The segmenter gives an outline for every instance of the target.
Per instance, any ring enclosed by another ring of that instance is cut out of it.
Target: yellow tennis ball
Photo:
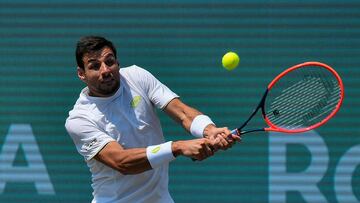
[[[238,55],[234,52],[229,52],[225,54],[222,59],[222,64],[224,68],[230,71],[236,68],[238,65],[240,61],[240,59]]]

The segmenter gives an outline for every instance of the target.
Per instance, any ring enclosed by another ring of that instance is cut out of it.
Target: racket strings
[[[326,116],[330,113],[331,113],[333,109],[334,108],[329,105],[327,105],[323,110],[322,112],[318,114],[313,117],[308,116],[304,118],[292,121],[294,122],[289,124],[287,128],[291,129],[295,129],[303,127],[311,126],[309,125],[304,126],[303,122],[305,121],[303,120],[307,120],[307,123],[315,124],[315,123],[319,122]],[[337,104],[337,99],[336,102],[335,104]]]
[[[286,107],[285,104],[281,109],[276,107],[273,108],[275,108],[277,112],[281,112],[281,114],[286,116],[277,117],[279,116],[272,114],[272,116],[269,116],[273,123],[279,125],[284,125],[283,123],[287,122],[287,125],[296,125],[297,123],[301,123],[308,117],[314,113],[308,113],[301,117],[297,115],[302,115],[304,109],[311,107],[311,105],[314,105],[316,100],[311,100],[313,101],[307,100],[302,100],[304,101],[301,106],[297,106],[295,106],[300,104],[298,103],[291,103],[291,101],[286,103]]]
[[[303,116],[297,123],[293,123],[293,127],[291,128],[295,129],[303,127],[307,127],[312,125],[321,121],[328,115],[333,111],[338,102],[338,99],[336,98],[331,98],[326,104],[322,102],[320,102],[321,104],[311,110],[308,114]],[[305,122],[305,126],[304,124]]]
[[[272,104],[272,108],[275,108],[283,105],[293,98],[297,96],[298,100],[294,100],[295,104],[300,105],[305,105],[307,101],[306,99],[310,98],[310,100],[312,96],[315,97],[319,96],[318,91],[321,87],[322,87],[320,83],[316,84],[317,80],[313,80],[309,82],[304,83],[306,82],[301,81],[285,89],[280,96],[276,97],[274,102]],[[316,88],[311,88],[313,86]]]
[[[316,103],[318,98],[316,98],[323,95],[319,94],[316,94],[319,92],[311,88],[310,89],[311,85],[317,84],[313,81],[306,83],[305,83],[301,81],[284,90],[280,96],[276,97],[274,102],[271,105],[271,109],[277,109],[286,110],[286,112],[291,113],[297,113],[302,112],[304,108],[308,108],[315,104]],[[299,89],[304,89],[307,91],[299,91]],[[299,99],[296,100],[291,100],[296,97],[297,98]],[[287,117],[291,116],[292,115],[287,115]],[[320,87],[316,88],[319,89]],[[286,118],[286,116],[283,117]],[[281,117],[278,118],[281,119]]]
[[[273,124],[282,128],[293,129],[307,127],[319,122],[331,113],[335,108],[340,98],[340,88],[335,77],[328,71],[318,67],[308,67],[304,68],[300,68],[288,74],[284,79],[280,79],[272,89],[270,92],[266,102],[266,109],[269,108],[266,113],[266,115]]]

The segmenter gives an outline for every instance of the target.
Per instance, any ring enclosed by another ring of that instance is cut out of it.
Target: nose
[[[112,67],[105,64],[107,63],[102,62],[100,70],[100,72],[102,75],[106,75],[111,72],[111,71],[110,67]]]

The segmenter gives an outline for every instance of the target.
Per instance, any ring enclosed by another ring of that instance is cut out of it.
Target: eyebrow
[[[108,58],[110,56],[114,57],[116,56],[112,53],[109,53],[105,55],[104,58]],[[90,63],[98,60],[96,59],[98,58],[92,58],[86,61],[89,63]]]
[[[90,59],[86,62],[90,63],[98,60],[94,58]]]

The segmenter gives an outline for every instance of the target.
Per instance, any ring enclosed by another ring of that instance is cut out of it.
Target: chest
[[[102,122],[104,131],[119,142],[124,148],[142,147],[146,146],[157,136],[161,134],[160,123],[157,117],[154,107],[148,97],[140,92],[132,90],[125,90],[122,95],[114,100],[102,109]]]

